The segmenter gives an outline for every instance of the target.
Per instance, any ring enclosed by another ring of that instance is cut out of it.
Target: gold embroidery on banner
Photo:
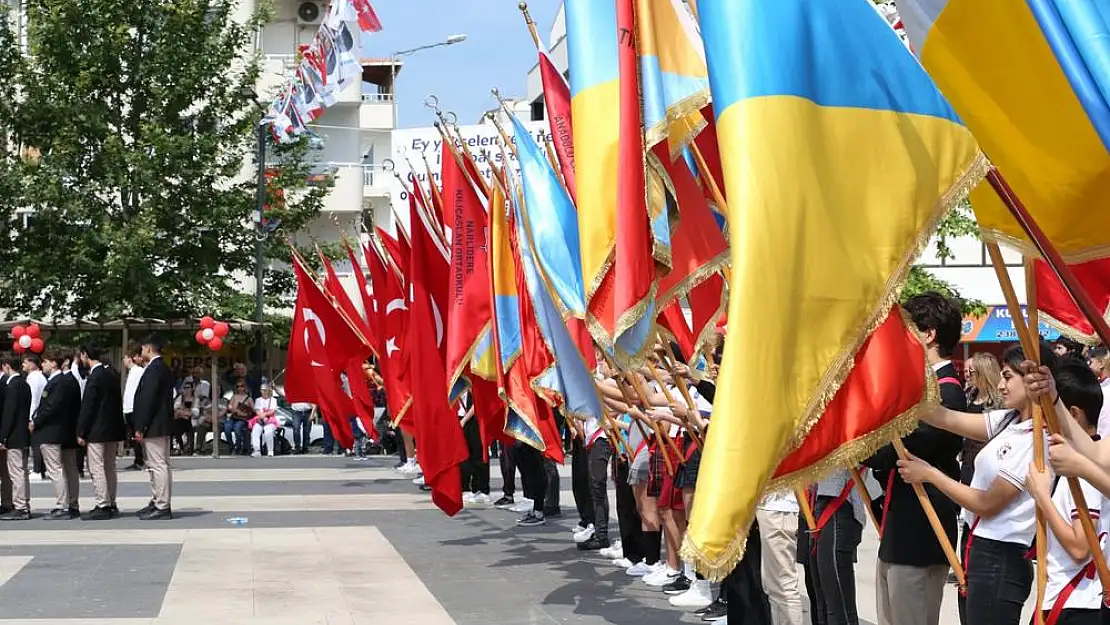
[[[823,414],[853,369],[855,356],[863,344],[886,319],[891,309],[897,301],[900,290],[913,261],[928,243],[939,221],[984,178],[991,165],[982,153],[977,153],[963,173],[939,199],[931,216],[922,224],[902,260],[892,271],[872,312],[860,325],[855,337],[832,362],[817,386],[815,392],[799,418],[794,432],[784,447],[782,459],[798,448]],[[754,507],[740,522],[737,536],[727,545],[718,558],[711,559],[686,535],[680,555],[694,563],[696,569],[710,579],[719,580],[729,573],[743,556],[749,529],[754,518]],[[899,428],[912,421],[912,416],[901,415],[883,430],[891,438]],[[856,447],[856,451],[863,451],[869,443],[863,442]],[[822,460],[813,466],[823,466]],[[847,458],[850,454],[844,453],[840,457]]]

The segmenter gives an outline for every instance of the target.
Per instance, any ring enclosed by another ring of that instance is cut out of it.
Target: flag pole
[[[997,243],[990,242],[986,245],[997,278],[1004,295],[1010,315],[1026,358],[1038,359],[1039,340],[1034,340],[1029,327],[1023,318],[1013,285]],[[1085,497],[1077,479],[1069,476],[1068,483],[1088,545],[1102,585],[1104,597],[1110,597],[1110,574],[1097,532],[1090,515]],[[1040,407],[1050,433],[1059,433],[1060,429],[1052,400],[1044,395],[1040,400]],[[995,184],[996,179],[1005,184],[1000,175],[994,180],[989,173],[988,178],[1004,203],[1011,204],[1006,195]],[[1070,270],[1063,266],[1064,271],[1070,275]],[[1043,445],[1036,444],[1034,450]],[[992,168],[992,173],[998,171]]]
[[[808,528],[810,534],[816,530],[816,521],[813,509],[811,505],[807,494],[806,489],[799,487],[794,489],[794,494],[798,503],[804,519]]]
[[[851,467],[849,471],[856,490],[862,501],[866,510],[867,515],[875,527],[878,533],[882,526],[876,517],[871,505],[871,496],[859,471],[858,467]]]
[[[522,13],[529,31],[537,50],[541,50],[543,46],[537,31],[536,25],[531,16],[527,2],[522,2],[518,3],[518,7]]]
[[[669,403],[673,404],[677,403],[669,389],[662,381],[652,362],[647,362],[645,366],[653,380],[660,388]],[[703,450],[703,445],[698,430],[691,419],[687,417],[681,418],[685,423],[691,438],[699,450]],[[682,394],[687,401],[687,405],[690,411],[697,411],[697,406],[687,392]],[[673,370],[669,371],[674,384],[680,388],[686,384],[677,378]]]
[[[1047,569],[1047,530],[1043,513],[1039,505],[1035,508],[1036,587],[1037,606],[1043,605],[1046,592],[1048,574]],[[1039,315],[1037,305],[1037,292],[1033,259],[1027,256],[1023,260],[1026,282],[1026,290],[1028,327],[1037,329],[1035,332],[1039,339]],[[1033,433],[1034,441],[1041,440],[1044,436],[1044,414],[1040,405],[1033,405]],[[1043,445],[1034,444],[1034,462],[1036,470],[1041,472],[1045,471],[1045,450]],[[1032,347],[1033,351],[1029,359],[1040,363],[1039,341],[1037,339]],[[1040,625],[1043,621],[1043,611],[1035,610],[1034,623]]]

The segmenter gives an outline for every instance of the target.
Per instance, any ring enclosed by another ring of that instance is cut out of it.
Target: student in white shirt
[[[41,362],[39,356],[32,354],[23,355],[22,367],[26,381],[31,391],[31,400],[30,415],[33,420],[38,410],[47,381],[46,377],[41,370]],[[38,475],[38,481],[46,481],[46,469],[39,445],[32,443],[32,465],[33,473]]]
[[[1054,485],[1049,473],[1037,471],[1033,466],[1027,478],[1027,488],[1041,511],[1049,530],[1047,545],[1047,567],[1048,579],[1044,601],[1041,606],[1046,622],[1055,625],[1100,625],[1101,591],[1089,548],[1067,480],[1057,478]],[[1059,367],[1054,376],[1060,399],[1078,423],[1084,426],[1088,434],[1094,434],[1102,404],[1103,394],[1095,375],[1083,361],[1073,361]],[[1098,525],[1102,504],[1102,495],[1086,481],[1079,481],[1091,517]]]
[[[140,346],[132,344],[124,358],[124,366],[127,373],[123,397],[123,408],[124,418],[128,428],[128,436],[124,445],[132,447],[135,462],[127,468],[133,470],[142,470],[145,466],[145,458],[141,444],[134,440],[134,430],[132,418],[136,393],[145,368]]]
[[[1019,625],[1023,605],[1028,597],[1033,578],[1032,563],[1025,557],[1035,534],[1035,503],[1024,487],[1033,457],[1032,415],[1033,401],[1022,375],[1025,356],[1020,347],[1016,345],[1007,349],[1003,356],[1000,388],[1006,409],[976,415],[939,408],[921,418],[932,426],[987,443],[975,458],[975,473],[970,486],[961,483],[917,458],[899,461],[899,471],[904,480],[911,483],[930,483],[974,516],[971,538],[964,554],[968,593],[961,601],[961,620],[966,624]],[[1049,345],[1043,344],[1040,349],[1041,358],[1051,371],[1056,368],[1056,359]]]

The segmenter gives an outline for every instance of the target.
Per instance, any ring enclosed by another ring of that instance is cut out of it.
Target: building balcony
[[[327,165],[333,180],[333,186],[324,201],[322,211],[333,213],[356,213],[362,211],[363,201],[363,165]]]
[[[361,129],[380,130],[394,130],[394,102],[392,93],[362,93],[361,97],[360,118],[359,125]]]
[[[363,168],[363,197],[383,197],[388,195],[390,182],[393,180],[393,174],[385,169],[382,165],[365,165]]]

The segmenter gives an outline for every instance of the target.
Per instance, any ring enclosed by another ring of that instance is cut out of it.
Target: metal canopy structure
[[[0,331],[7,331],[17,325],[38,324],[41,329],[58,332],[75,331],[145,331],[149,332],[168,331],[184,331],[198,329],[200,318],[184,318],[167,320],[154,318],[126,317],[108,320],[56,319],[52,320],[27,318],[0,321]],[[231,330],[252,330],[269,325],[241,319],[225,320]]]

